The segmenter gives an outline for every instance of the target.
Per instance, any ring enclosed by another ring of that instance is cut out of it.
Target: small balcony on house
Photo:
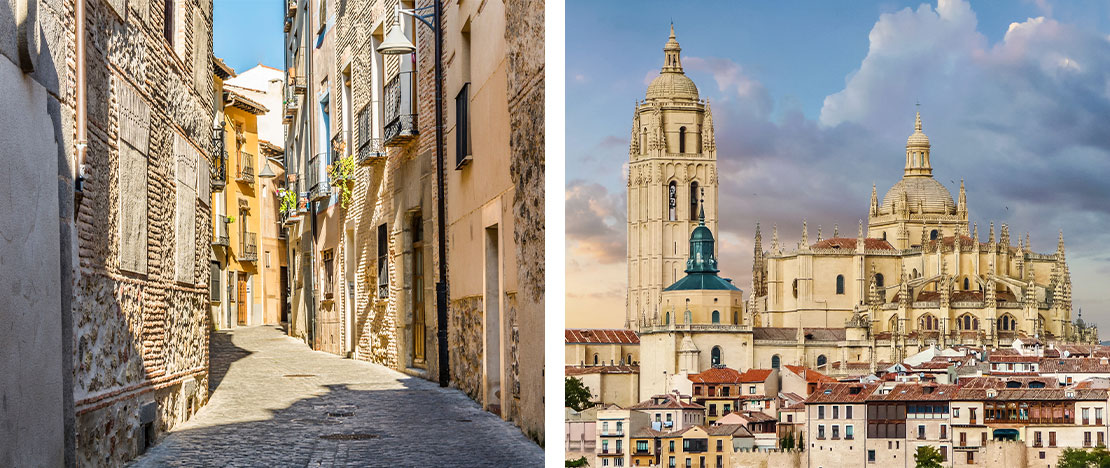
[[[212,242],[212,246],[229,247],[228,220],[227,216],[218,215],[214,217],[214,230]]]
[[[292,123],[296,118],[298,110],[299,112],[300,98],[293,91],[292,86],[286,86],[284,91],[283,102],[283,123]]]
[[[385,159],[385,151],[382,143],[382,139],[373,137],[375,130],[372,120],[372,104],[368,104],[358,113],[357,122],[359,141],[358,140],[356,163],[361,166],[366,166]]]
[[[212,190],[218,192],[223,190],[226,187],[228,154],[225,148],[225,129],[221,126],[213,129],[211,141],[212,145],[212,167],[211,182],[210,186]]]
[[[308,201],[316,201],[326,199],[331,196],[332,191],[329,183],[325,165],[328,157],[328,153],[316,153],[309,161],[307,168]]]
[[[300,47],[293,59],[293,66],[290,67],[287,73],[287,83],[293,90],[294,94],[299,94],[304,95],[307,91],[307,83],[305,75],[306,70],[304,65],[306,52],[304,47]]]
[[[415,77],[413,71],[400,72],[384,86],[385,116],[384,137],[383,142],[385,146],[401,146],[415,138],[418,134],[417,127],[417,116],[414,105],[414,89]]]
[[[255,179],[254,162],[254,155],[249,153],[240,151],[238,161],[238,170],[236,176],[236,181],[253,184]]]
[[[258,257],[258,248],[257,233],[247,232],[242,234],[240,241],[240,249],[237,258],[239,262],[256,262]]]

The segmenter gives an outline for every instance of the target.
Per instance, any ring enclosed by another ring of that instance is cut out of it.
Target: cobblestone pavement
[[[543,450],[524,436],[517,427],[484,410],[458,390],[441,388],[434,382],[412,377],[381,366],[310,350],[303,342],[284,335],[279,327],[259,326],[212,333],[210,386],[214,388],[209,401],[191,420],[178,426],[131,465],[135,467],[187,466],[192,467],[313,467],[344,466],[377,467],[440,467],[453,466],[530,467],[543,465]]]

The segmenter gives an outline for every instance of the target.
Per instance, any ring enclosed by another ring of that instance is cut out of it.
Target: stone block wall
[[[448,344],[449,348],[450,378],[452,385],[458,388],[480,404],[484,404],[481,385],[482,380],[483,340],[484,327],[482,322],[484,306],[482,296],[472,296],[454,300],[450,305]]]
[[[211,1],[185,0],[176,3],[174,45],[164,37],[162,2],[87,2],[87,55],[88,145],[86,175],[75,221],[76,268],[72,313],[77,465],[86,466],[117,466],[141,453],[167,430],[190,417],[207,399],[208,337],[207,333],[208,257],[211,216],[208,185],[210,124],[213,119],[211,69]],[[75,106],[75,93],[66,93],[66,105]],[[72,67],[66,81],[73,83]],[[73,1],[64,2],[72,12]]]
[[[519,397],[520,411],[512,410],[513,419],[528,435],[542,444],[544,433],[544,350],[542,346],[527,346],[518,349],[517,343],[542,343],[544,339],[544,293],[545,275],[544,260],[545,244],[544,189],[545,185],[544,2],[540,0],[506,1],[506,37],[508,60],[508,98],[511,134],[510,139],[511,162],[510,173],[514,188],[513,205],[515,255],[518,266],[517,282],[520,296],[509,302],[511,359],[510,381],[520,388],[513,388],[514,395]]]

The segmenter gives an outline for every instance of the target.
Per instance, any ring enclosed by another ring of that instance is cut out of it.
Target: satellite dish
[[[1064,358],[1066,358],[1070,357],[1070,351],[1066,350],[1065,349],[1062,354]]]

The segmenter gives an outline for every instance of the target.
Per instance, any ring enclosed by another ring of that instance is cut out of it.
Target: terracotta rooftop
[[[631,434],[630,438],[655,438],[665,436],[669,431],[660,431],[654,430],[650,428],[643,428]]]
[[[729,414],[735,414],[738,416],[751,423],[759,423],[772,421],[776,421],[775,418],[759,411],[735,411]]]
[[[632,406],[628,409],[635,409],[639,410],[644,409],[696,409],[703,410],[704,406],[694,403],[681,402],[672,395],[658,395]],[[653,400],[657,398],[664,398],[666,399],[658,404]]]
[[[1016,376],[1007,376],[1003,377],[995,376],[982,376],[980,377],[962,378],[959,382],[961,389],[988,388],[996,388],[994,389],[1006,388],[1007,382],[1017,382],[1023,388],[1028,388],[1030,383],[1036,382],[1044,385],[1045,388],[1054,388],[1059,387],[1058,382],[1055,378],[1050,377]]]
[[[721,436],[744,437],[754,437],[752,433],[742,424],[723,424],[719,425],[715,425],[704,428],[710,436]]]
[[[825,249],[830,248],[834,249],[855,250],[857,247],[857,238],[834,237],[834,238],[825,239],[812,245],[811,248],[817,249],[821,248]],[[876,238],[864,238],[865,249],[870,250],[896,250],[888,241]]]
[[[878,384],[845,383],[821,384],[806,400],[806,404],[815,403],[862,403],[878,388]]]
[[[1101,358],[1067,358],[1065,359],[1046,359],[1042,361],[1041,371],[1047,373],[1110,373],[1110,362],[1104,364]]]
[[[571,376],[593,374],[639,374],[639,366],[633,365],[613,365],[611,366],[565,366],[565,376]]]
[[[695,383],[708,384],[733,384],[742,382],[741,378],[742,374],[739,371],[725,367],[707,369],[697,374],[688,375],[689,380]]]
[[[639,344],[640,340],[636,333],[630,330],[624,329],[565,329],[565,343],[570,344]]]
[[[773,372],[773,369],[749,369],[749,370],[740,375],[740,381],[744,383],[748,383],[765,382]]]
[[[805,378],[806,382],[837,382],[837,380],[821,373],[803,366],[789,365],[784,365],[783,367],[795,374],[801,377]]]
[[[225,96],[224,97],[225,101],[235,101],[230,105],[232,106],[257,115],[261,115],[267,113],[268,109],[260,103],[249,98],[242,94],[225,88],[224,92]]]
[[[890,392],[883,394],[876,393],[867,398],[867,401],[947,401],[951,399],[960,387],[956,385],[932,384],[898,384],[893,387]]]
[[[1013,354],[1007,354],[999,355],[995,353],[991,353],[988,358],[988,362],[997,363],[1019,363],[1040,362],[1043,358],[1036,356],[1025,356]]]

